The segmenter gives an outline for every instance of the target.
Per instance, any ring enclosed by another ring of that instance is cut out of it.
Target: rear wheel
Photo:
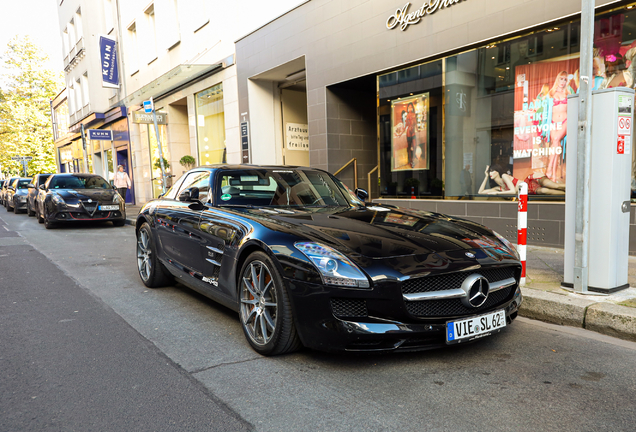
[[[240,273],[241,277],[239,282],[240,308],[240,319],[243,330],[248,341],[254,350],[263,355],[276,355],[296,351],[302,346],[293,322],[293,316],[289,299],[283,280],[272,260],[264,252],[253,252],[245,262]]]
[[[137,233],[137,257],[138,271],[144,285],[150,288],[156,288],[170,285],[173,279],[169,273],[159,261],[157,255],[156,248],[149,223],[144,223]]]

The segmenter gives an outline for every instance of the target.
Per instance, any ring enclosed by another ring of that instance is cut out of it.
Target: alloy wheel
[[[265,263],[255,260],[246,267],[242,276],[241,291],[241,301],[240,310],[242,323],[252,341],[256,344],[261,346],[266,344],[273,338],[276,328],[276,322],[278,306],[276,291],[271,273]]]
[[[138,232],[137,247],[137,252],[138,270],[141,277],[144,281],[148,281],[151,275],[152,266],[151,261],[151,250],[149,246],[149,237],[147,232],[143,229]]]

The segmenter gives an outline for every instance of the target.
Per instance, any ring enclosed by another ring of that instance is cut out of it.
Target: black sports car
[[[52,228],[58,223],[82,221],[112,221],[114,226],[124,226],[126,218],[124,201],[115,189],[101,176],[92,174],[55,174],[50,177],[40,188],[37,198],[37,217],[39,222],[44,224],[47,229]]]
[[[136,220],[138,270],[146,287],[169,285],[173,278],[238,312],[243,330],[251,346],[261,354],[270,355],[293,351],[302,345],[320,350],[347,351],[415,350],[474,340],[500,331],[515,318],[522,299],[518,284],[522,268],[514,247],[504,238],[482,225],[445,215],[362,202],[368,194],[362,189],[353,192],[331,174],[317,169],[293,167],[223,166],[198,167],[184,174],[164,197],[145,204]]]

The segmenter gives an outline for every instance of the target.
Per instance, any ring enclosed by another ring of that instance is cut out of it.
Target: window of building
[[[69,41],[68,28],[65,28],[63,32],[62,38],[63,46],[63,56],[65,57],[69,54],[71,47],[69,46],[70,42]]]
[[[68,97],[67,101],[68,101],[69,112],[73,115],[76,111],[75,106],[75,98],[74,87],[71,80],[71,82],[67,85],[68,93]]]
[[[527,181],[531,196],[540,194],[542,199],[563,199],[566,179],[567,109],[567,96],[579,92],[579,42],[580,24],[578,20],[570,20],[514,39],[492,42],[483,47],[452,56],[378,76],[379,95],[381,194],[425,197],[488,198],[493,194],[515,196],[514,185],[520,181]],[[636,30],[636,13],[625,8],[597,16],[595,21],[593,90],[622,86],[634,88],[636,71]],[[503,188],[496,177],[505,179]]]
[[[170,20],[166,29],[166,40],[167,44],[166,48],[169,50],[175,46],[180,42],[180,28],[178,10],[177,0],[167,0],[166,4],[167,8],[167,18]]]
[[[54,139],[56,140],[67,135],[69,128],[69,112],[67,100],[54,107],[54,119],[55,123],[54,134]]]
[[[107,34],[111,32],[112,31],[114,27],[113,18],[113,7],[112,0],[103,0],[103,4],[105,23],[105,29]]]
[[[127,51],[127,58],[130,69],[131,74],[137,73],[139,69],[138,56],[138,43],[137,30],[136,23],[133,22],[128,28],[128,32],[129,44],[130,47]]]
[[[147,42],[148,54],[148,63],[150,63],[157,58],[157,40],[156,25],[155,8],[153,3],[144,11],[148,30]]]
[[[74,18],[74,21],[76,37],[76,41],[79,41],[83,36],[82,16],[81,12],[81,8],[76,11]]]
[[[74,22],[74,20],[71,20],[68,25],[67,27],[67,31],[69,47],[69,51],[71,51],[74,47],[76,43],[77,39],[76,38],[76,32]]]
[[[77,111],[81,111],[84,106],[83,102],[82,87],[80,79],[78,78],[75,82],[74,86],[76,98],[76,107]]]
[[[222,83],[196,94],[197,134],[198,152],[199,164],[204,165],[223,163],[226,162],[225,126],[224,117],[223,92]]]
[[[88,80],[88,74],[86,71],[81,77],[82,90],[84,106],[86,106],[90,104],[90,98]]]

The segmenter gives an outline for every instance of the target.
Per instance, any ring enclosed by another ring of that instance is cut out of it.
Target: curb
[[[556,324],[582,328],[625,340],[636,341],[636,309],[611,303],[585,299],[567,294],[560,294],[522,287],[523,302],[519,311],[520,316]]]

